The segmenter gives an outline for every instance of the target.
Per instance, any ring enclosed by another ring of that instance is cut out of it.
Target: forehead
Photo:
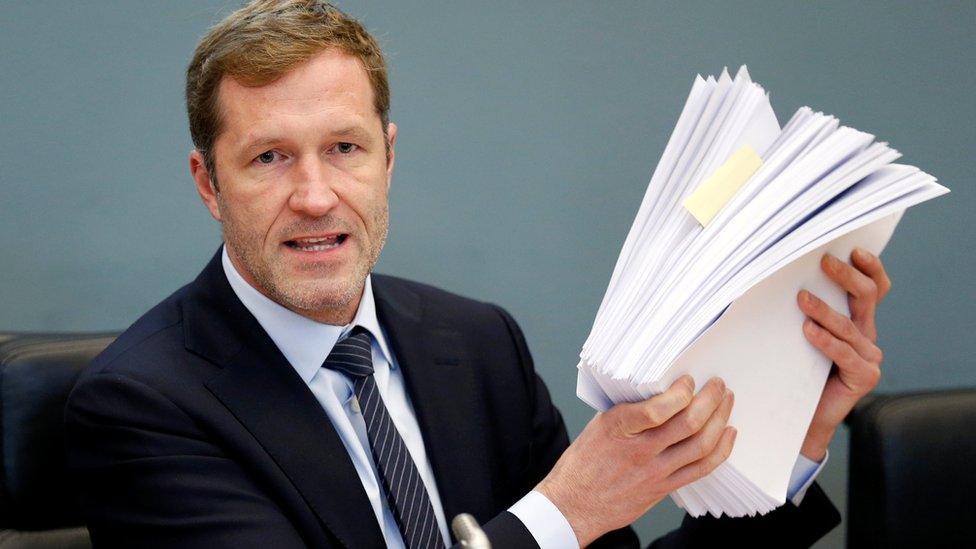
[[[373,91],[366,71],[359,58],[331,49],[319,53],[273,82],[263,86],[246,86],[235,79],[226,77],[221,81],[218,94],[221,118],[221,137],[233,146],[263,131],[285,131],[299,127],[322,126],[319,130],[326,130],[331,126],[348,127],[352,125],[382,131],[380,120],[373,103]]]

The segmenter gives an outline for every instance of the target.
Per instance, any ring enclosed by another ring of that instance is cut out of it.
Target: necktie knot
[[[369,332],[360,326],[356,326],[345,339],[337,342],[323,364],[323,367],[342,373],[354,379],[362,378],[372,375],[374,371],[372,363],[371,340]]]

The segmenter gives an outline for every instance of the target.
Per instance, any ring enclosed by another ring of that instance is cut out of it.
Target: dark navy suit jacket
[[[82,504],[95,547],[371,548],[384,546],[381,530],[347,453],[318,401],[229,286],[217,253],[198,277],[145,314],[91,363],[71,394],[66,411],[68,459],[82,497]],[[404,375],[448,520],[462,511],[475,515],[498,548],[536,546],[522,522],[504,510],[528,492],[547,473],[569,443],[565,426],[533,364],[522,334],[514,320],[501,308],[393,277],[373,275],[373,288],[378,316]],[[742,520],[686,519],[679,529],[654,543],[654,547],[692,547],[743,539],[780,546],[807,546],[839,522],[837,511],[816,485],[799,508],[789,505],[763,518]],[[634,547],[638,540],[630,528],[608,534],[593,546]]]

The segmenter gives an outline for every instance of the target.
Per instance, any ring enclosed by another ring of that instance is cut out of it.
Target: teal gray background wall
[[[506,306],[522,324],[540,372],[575,435],[592,413],[574,397],[576,354],[589,329],[620,246],[696,73],[710,74],[745,63],[768,91],[782,122],[803,104],[836,115],[845,123],[877,135],[905,154],[903,160],[936,175],[954,193],[909,211],[884,255],[895,288],[878,312],[882,347],[887,351],[880,391],[976,385],[973,304],[973,145],[976,141],[976,2],[518,2],[500,1],[390,2],[352,1],[339,4],[379,36],[390,58],[394,121],[401,127],[391,203],[391,235],[377,270],[417,279]],[[196,196],[187,170],[188,138],[182,93],[185,66],[201,33],[238,2],[87,2],[0,0],[0,330],[114,330],[124,328],[148,308],[194,276],[219,245],[219,231]],[[846,506],[846,432],[837,436],[822,483],[840,508]],[[666,499],[637,524],[645,541],[679,524],[680,511]],[[841,547],[845,535],[839,527],[820,546]]]

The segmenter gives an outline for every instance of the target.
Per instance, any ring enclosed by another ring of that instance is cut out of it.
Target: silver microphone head
[[[454,518],[451,525],[456,538],[459,540],[461,547],[473,549],[490,549],[491,545],[490,541],[473,516],[467,513],[461,513]]]

